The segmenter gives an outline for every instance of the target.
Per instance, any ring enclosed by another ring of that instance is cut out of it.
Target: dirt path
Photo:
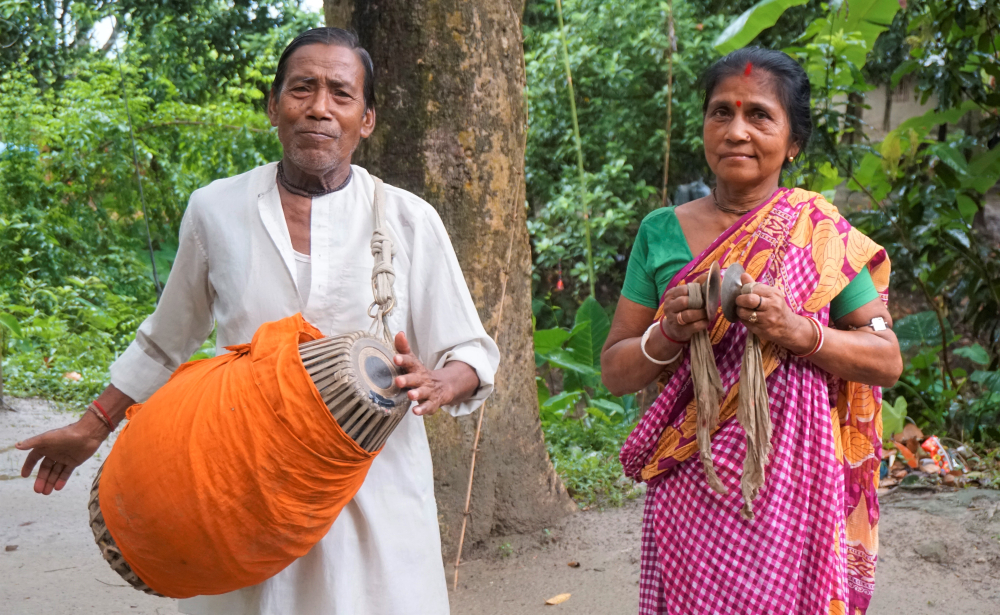
[[[93,543],[86,512],[87,493],[100,459],[90,460],[63,491],[47,498],[32,493],[30,481],[18,478],[23,454],[10,448],[16,440],[65,423],[72,418],[39,401],[12,400],[19,413],[0,413],[0,615],[126,614],[163,615],[176,612],[175,601],[147,596],[130,588],[105,564]],[[619,509],[581,512],[542,533],[495,538],[471,552],[451,601],[453,615],[527,615],[558,612],[585,615],[628,614],[636,612],[641,512],[641,499]],[[872,615],[993,615],[1000,611],[1000,492],[969,489],[958,492],[933,494],[896,491],[883,497],[882,546]],[[545,599],[568,592],[572,598],[558,607],[544,606]],[[449,583],[454,570],[447,566]],[[108,444],[98,454],[107,454]]]

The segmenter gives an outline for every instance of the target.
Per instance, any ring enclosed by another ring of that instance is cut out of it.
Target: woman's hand
[[[34,492],[48,496],[54,490],[62,490],[73,471],[93,455],[110,433],[105,425],[89,411],[76,423],[35,436],[15,445],[18,450],[30,451],[22,467],[21,474],[23,478],[28,478],[40,459],[41,463],[34,487]]]
[[[680,285],[666,292],[664,296],[663,306],[664,312],[660,322],[668,337],[675,341],[684,343],[689,341],[697,332],[706,330],[709,324],[706,314],[705,309],[689,309],[689,302],[687,285]],[[702,284],[707,276],[701,276],[695,281]]]
[[[788,349],[795,354],[804,354],[812,350],[817,340],[815,330],[805,317],[793,313],[787,303],[784,295],[780,290],[762,283],[755,283],[752,293],[738,296],[736,300],[737,314],[748,330],[764,340],[770,341]],[[745,272],[740,279],[743,284],[754,282],[753,278]]]
[[[404,333],[399,331],[395,338],[395,346],[398,353],[394,358],[394,362],[405,374],[396,378],[396,385],[402,389],[409,389],[407,393],[410,400],[420,402],[412,411],[417,415],[432,415],[441,407],[466,400],[478,389],[480,382],[478,376],[472,367],[462,361],[451,361],[439,370],[428,370],[412,351]]]

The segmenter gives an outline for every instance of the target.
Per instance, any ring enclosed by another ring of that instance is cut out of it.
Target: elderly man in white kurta
[[[284,159],[214,183],[193,193],[182,222],[177,257],[157,310],[141,326],[133,343],[111,367],[111,385],[80,422],[19,443],[20,450],[32,449],[24,466],[27,472],[41,459],[35,490],[46,494],[63,486],[74,468],[90,455],[117,424],[129,404],[147,400],[216,328],[218,348],[248,342],[261,324],[298,313],[328,336],[369,329],[373,262],[369,244],[374,228],[374,180],[363,168],[350,165],[350,154],[375,126],[371,60],[352,34],[326,27],[301,34],[282,54],[268,110],[285,150]],[[442,407],[456,415],[472,412],[491,391],[500,353],[483,329],[442,222],[429,204],[407,192],[387,185],[385,211],[393,252],[395,306],[387,322],[396,333],[397,363],[406,373],[398,383],[408,388],[414,406],[391,435],[353,501],[345,507],[327,535],[309,553],[261,585],[218,596],[202,596],[182,601],[180,611],[195,615],[438,615],[448,611],[429,448],[421,416]]]

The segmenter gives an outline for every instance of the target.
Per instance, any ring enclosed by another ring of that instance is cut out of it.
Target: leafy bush
[[[633,482],[624,476],[618,457],[620,447],[638,420],[638,411],[634,394],[621,397],[612,396],[600,381],[600,353],[611,327],[608,316],[596,300],[589,298],[577,309],[573,329],[553,328],[534,332],[536,363],[540,375],[536,377],[541,420],[550,457],[572,496],[583,505],[603,504],[620,505],[624,499],[635,494]]]
[[[659,188],[662,182],[666,102],[666,74],[663,57],[668,45],[665,23],[665,4],[659,0],[567,0],[564,5],[569,53],[578,108],[586,175],[586,197],[591,208],[595,276],[602,297],[616,298],[625,272],[625,260],[640,220],[660,203]],[[525,52],[529,114],[526,160],[527,197],[533,214],[529,226],[533,240],[537,294],[544,295],[555,283],[555,272],[561,267],[570,294],[581,300],[588,289],[579,186],[566,82],[554,2],[531,3],[525,17]],[[696,83],[699,75],[718,55],[710,43],[724,25],[724,15],[708,15],[695,4],[680,0],[674,2],[678,51],[674,61],[671,186],[706,177],[708,170],[701,149],[701,102]]]
[[[213,25],[212,3],[194,3],[162,20],[149,17],[164,7],[135,8],[126,20],[131,36],[118,31],[119,59],[85,45],[65,49],[58,33],[67,28],[85,42],[95,20],[117,10],[115,2],[95,8],[85,2],[74,3],[65,23],[54,23],[45,6],[33,7],[22,30],[5,39],[19,42],[0,51],[0,250],[0,311],[18,330],[5,325],[0,352],[7,393],[80,401],[90,399],[106,385],[107,367],[129,343],[140,322],[154,309],[156,298],[145,231],[149,225],[160,282],[165,281],[176,250],[176,236],[190,192],[219,178],[239,174],[280,156],[280,144],[263,111],[262,101],[281,48],[300,30],[318,24],[318,16],[279,2],[288,12],[270,18],[270,3],[258,3],[266,18],[256,22],[249,6],[241,2]],[[223,56],[184,47],[194,31],[227,37]],[[143,213],[133,156],[130,122],[134,129],[145,207]],[[12,24],[0,18],[0,32]],[[124,105],[123,90],[128,94],[128,114]],[[206,347],[196,357],[212,353]]]

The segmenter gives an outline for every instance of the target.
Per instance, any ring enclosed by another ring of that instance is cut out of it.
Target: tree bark
[[[346,29],[350,29],[352,25],[354,8],[355,3],[354,0],[324,0],[324,14],[326,26]]]
[[[520,34],[521,0],[356,0],[352,24],[373,59],[377,78],[377,126],[374,134],[359,148],[357,161],[387,182],[420,195],[435,207],[448,230],[474,300],[487,331],[497,339],[502,356],[496,389],[488,402],[478,453],[466,545],[485,540],[491,533],[537,530],[575,509],[548,458],[539,421],[531,324],[530,249],[525,215],[524,156],[525,143],[524,62]],[[440,413],[425,421],[434,461],[435,484],[444,554],[453,557],[459,539],[477,416],[455,419]],[[506,285],[502,323],[498,321],[504,278]]]

